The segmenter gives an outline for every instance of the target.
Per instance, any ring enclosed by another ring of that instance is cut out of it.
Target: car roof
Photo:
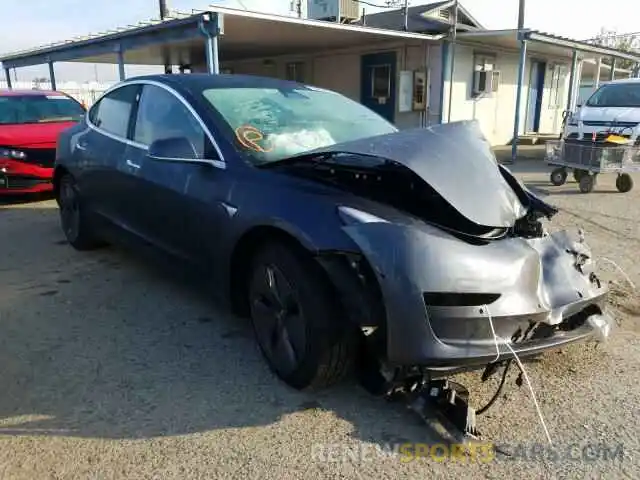
[[[635,83],[640,83],[640,78],[623,78],[625,79],[620,79],[607,81],[602,83],[610,84],[614,84]]]
[[[48,90],[30,90],[22,89],[24,90],[16,89],[0,89],[0,97],[26,96],[64,96],[64,94],[60,92]]]
[[[264,77],[251,75],[233,74],[219,74],[215,75],[200,73],[193,73],[189,74],[171,74],[151,75],[135,77],[126,80],[124,83],[143,80],[160,82],[169,85],[179,85],[189,90],[201,90],[211,88],[284,88],[301,87],[302,85],[295,82],[268,77]]]

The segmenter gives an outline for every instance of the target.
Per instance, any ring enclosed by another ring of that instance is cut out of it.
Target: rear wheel
[[[620,193],[626,193],[632,190],[633,186],[633,180],[631,176],[627,173],[622,173],[617,177],[616,182],[616,187]]]
[[[60,214],[61,226],[68,241],[73,247],[79,250],[89,250],[97,248],[104,244],[95,235],[88,221],[87,214],[83,206],[74,178],[71,175],[67,174],[60,179],[57,201],[60,209]]]
[[[346,321],[326,279],[322,277],[313,264],[283,245],[273,244],[266,247],[255,257],[248,287],[248,297],[252,321],[257,341],[271,370],[287,384],[297,389],[316,388],[327,386],[340,380],[350,367],[355,338]]]

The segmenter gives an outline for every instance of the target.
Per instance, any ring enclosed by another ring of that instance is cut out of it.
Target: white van
[[[567,119],[563,137],[570,139],[593,141],[602,141],[608,133],[615,133],[635,141],[640,134],[640,78],[629,78],[603,83],[574,114]]]

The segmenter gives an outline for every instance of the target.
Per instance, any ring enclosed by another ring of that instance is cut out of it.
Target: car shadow
[[[562,196],[585,195],[585,194],[580,191],[577,183],[568,181],[567,183],[561,186],[552,186],[549,182],[528,180],[528,181],[523,182],[530,190],[540,196]],[[605,193],[612,193],[619,194],[618,189],[605,186],[596,185],[593,191],[586,195]]]
[[[7,261],[0,273],[0,386],[0,435],[35,435],[119,439],[138,439],[203,432],[218,429],[241,428],[270,425],[292,416],[307,415],[311,426],[318,415],[335,416],[352,425],[353,437],[376,444],[449,442],[451,438],[428,426],[402,403],[388,403],[363,391],[352,377],[326,391],[301,393],[284,385],[268,370],[254,341],[249,322],[216,309],[209,297],[185,272],[167,271],[167,264],[154,263],[131,252],[110,247],[93,252],[76,252],[67,245],[58,227],[56,208],[4,208],[5,214],[16,217],[10,224],[16,228],[12,241],[0,240]]]
[[[49,200],[54,199],[54,194],[51,192],[44,193],[40,193],[21,195],[11,194],[13,195],[4,194],[0,195],[0,207],[5,206],[18,205],[22,204],[26,204]]]

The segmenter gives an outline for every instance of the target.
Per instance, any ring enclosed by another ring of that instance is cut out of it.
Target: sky
[[[32,47],[81,35],[98,32],[152,18],[158,18],[158,0],[0,0],[0,10],[3,22],[0,32],[0,52],[9,52]],[[640,31],[640,9],[636,8],[637,0],[617,0],[615,9],[603,9],[603,0],[528,0],[525,12],[525,27],[579,39],[593,38],[603,28],[623,33]],[[515,28],[517,22],[518,0],[459,0],[484,27],[492,29]],[[290,11],[291,0],[167,0],[171,8],[179,10],[204,9],[211,4],[288,15]],[[117,67],[109,65],[67,64],[56,64],[56,74],[59,81],[72,80],[80,82],[91,80],[112,81],[117,79]],[[29,81],[37,77],[48,77],[47,66],[17,69],[17,80]],[[410,6],[432,3],[428,1],[412,0]],[[363,4],[369,14],[381,10]],[[383,4],[383,0],[368,0],[368,3]],[[138,69],[136,73],[148,73],[148,69]]]

